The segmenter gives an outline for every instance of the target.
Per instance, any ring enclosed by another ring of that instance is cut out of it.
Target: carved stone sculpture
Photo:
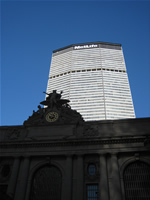
[[[70,105],[68,104],[69,100],[65,99],[61,99],[62,90],[60,94],[55,91],[57,90],[53,90],[53,92],[46,95],[49,95],[47,96],[45,101],[39,102],[46,107],[42,108],[39,104],[38,109],[36,112],[34,110],[32,116],[29,117],[24,123],[25,126],[36,125],[49,125],[55,123],[61,124],[76,123],[82,122],[84,121],[81,115],[76,111],[71,109]]]

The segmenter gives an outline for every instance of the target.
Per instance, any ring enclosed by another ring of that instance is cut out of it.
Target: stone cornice
[[[100,138],[94,139],[81,139],[83,138],[73,140],[73,139],[62,140],[56,141],[58,140],[50,141],[27,141],[21,142],[23,141],[13,142],[6,142],[0,143],[0,147],[3,148],[20,148],[45,147],[52,147],[59,146],[63,147],[68,146],[77,146],[94,145],[111,145],[124,144],[141,143],[142,143],[144,147],[145,142],[146,144],[147,138],[147,137],[142,136],[140,137],[125,138],[121,138],[101,139]]]

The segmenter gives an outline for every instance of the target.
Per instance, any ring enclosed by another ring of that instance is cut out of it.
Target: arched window
[[[62,177],[60,172],[57,167],[51,166],[45,166],[36,171],[36,172],[34,175],[32,182],[31,192],[30,196],[30,200],[50,200],[48,199],[55,200],[60,200],[61,198],[61,187]]]
[[[128,165],[125,169],[123,176],[124,183],[125,193],[126,200],[149,200],[150,198],[150,165],[147,164],[143,162],[139,161],[133,163]]]
[[[95,164],[89,164],[88,167],[88,174],[91,176],[95,176],[96,172],[96,168]]]

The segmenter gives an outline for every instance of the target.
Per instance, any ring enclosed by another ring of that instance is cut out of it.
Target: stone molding
[[[68,139],[64,141],[60,141],[54,140],[55,141],[50,140],[49,142],[40,141],[34,142],[36,141],[24,142],[6,142],[0,143],[0,147],[2,148],[15,147],[21,148],[28,147],[46,147],[63,146],[70,146],[87,145],[105,145],[125,144],[138,143],[142,143],[144,147],[144,145],[145,137],[143,136],[141,137],[136,138],[116,139],[106,139],[102,140],[99,138],[94,139],[92,140],[91,138],[86,140],[81,140],[83,139],[77,140],[70,139],[70,142],[69,139]]]

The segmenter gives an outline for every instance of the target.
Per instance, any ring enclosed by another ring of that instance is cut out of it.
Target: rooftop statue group
[[[47,93],[46,99],[43,101],[39,103],[45,106],[43,109],[39,104],[38,106],[38,110],[36,111],[33,110],[33,114],[24,122],[24,125],[42,125],[47,124],[47,122],[46,120],[56,117],[56,116],[53,115],[57,115],[57,119],[59,120],[54,120],[58,123],[76,123],[79,121],[83,121],[83,119],[81,115],[75,110],[72,110],[69,104],[68,104],[70,101],[66,99],[61,99],[62,93],[64,92],[57,93],[54,89],[52,93],[48,93],[44,92],[46,95]]]
[[[55,90],[54,89],[52,93],[48,93],[44,92],[42,92],[46,94],[49,96],[47,96],[45,101],[40,102],[40,104],[47,106],[52,109],[52,108],[57,107],[57,108],[62,106],[63,105],[68,103],[69,101],[70,100],[62,99],[61,98],[63,91],[60,92],[60,94],[55,92],[57,91]]]

